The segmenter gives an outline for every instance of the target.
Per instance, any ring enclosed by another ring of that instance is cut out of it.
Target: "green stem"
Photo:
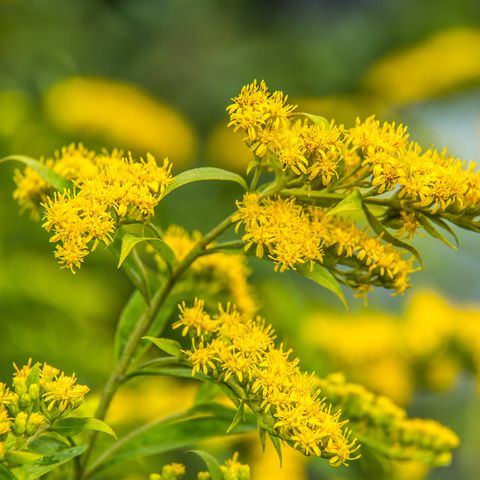
[[[166,282],[154,295],[150,305],[141,317],[129,337],[125,345],[124,349],[104,387],[98,407],[95,416],[101,420],[105,419],[110,404],[119,386],[122,382],[129,367],[136,349],[139,341],[148,331],[159,311],[164,304],[170,293],[178,280],[205,248],[209,244],[232,225],[233,214],[231,214],[197,242],[197,243],[181,262],[179,262]],[[78,479],[88,478],[85,475],[85,469],[92,452],[95,445],[98,433],[94,432],[90,439],[89,446],[84,456],[81,470],[77,476]]]

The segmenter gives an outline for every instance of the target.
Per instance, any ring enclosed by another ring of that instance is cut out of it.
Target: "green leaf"
[[[63,464],[69,461],[85,452],[87,445],[81,445],[79,446],[71,447],[50,455],[45,456],[34,462],[26,464],[16,468],[12,469],[13,473],[22,480],[34,480],[39,478]]]
[[[206,381],[201,383],[196,393],[195,398],[195,405],[199,405],[212,403],[218,397],[221,392],[221,390],[218,384],[214,382],[210,381]]]
[[[360,193],[356,190],[346,196],[342,201],[341,201],[332,209],[328,211],[327,216],[343,214],[343,215],[357,213],[362,211],[362,198]]]
[[[325,128],[329,128],[330,124],[330,123],[327,118],[323,117],[323,116],[307,113],[302,112],[298,114],[301,115],[309,119],[316,125],[321,125]]]
[[[0,464],[0,480],[17,480],[17,477],[11,472],[7,468]]]
[[[213,167],[200,167],[194,169],[188,170],[179,174],[173,178],[172,182],[168,185],[164,193],[164,197],[168,195],[175,190],[188,184],[195,182],[216,180],[225,181],[230,181],[238,183],[244,190],[248,190],[247,184],[244,178],[239,175],[229,171]]]
[[[334,293],[340,300],[345,307],[348,308],[348,305],[343,291],[339,284],[335,278],[330,272],[329,270],[319,264],[315,263],[312,271],[308,265],[301,265],[297,267],[297,271],[307,278],[313,281]]]
[[[455,232],[448,223],[439,217],[433,215],[429,217],[430,220],[441,228],[443,229],[452,236],[455,242],[455,246],[458,248],[459,244],[459,240]]]
[[[9,161],[17,161],[22,163],[33,169],[38,175],[55,189],[59,191],[62,191],[71,187],[71,182],[66,179],[44,164],[37,160],[26,156],[20,155],[12,155],[0,159],[0,164]]]
[[[74,436],[86,431],[96,431],[108,434],[116,438],[114,431],[106,423],[99,419],[90,417],[65,417],[67,418],[62,418],[54,422],[52,426],[52,430],[64,436]]]
[[[192,377],[192,368],[184,366],[169,366],[155,367],[155,366],[138,370],[133,372],[132,375],[137,376],[172,376],[182,378],[194,379],[201,380],[209,380],[202,372],[198,372]]]
[[[240,423],[244,420],[245,402],[241,401],[239,406],[238,407],[234,417],[231,424],[230,425],[227,430],[227,433],[229,433]]]
[[[116,464],[137,458],[169,452],[180,448],[184,448],[206,438],[224,436],[233,415],[232,409],[216,404],[195,407],[182,413],[170,416],[137,429],[118,441],[97,460],[88,473],[88,476]],[[240,428],[238,433],[243,433],[256,429],[256,422],[251,418]]]
[[[283,462],[282,456],[282,452],[280,439],[277,437],[269,433],[269,436],[272,443],[274,447],[280,462],[280,468],[282,465],[282,460]]]
[[[162,257],[170,268],[175,264],[175,255],[167,243],[160,239],[155,237],[141,237],[128,233],[126,233],[121,240],[121,246],[120,255],[118,263],[117,268],[121,267],[127,257],[135,246],[142,242],[147,241],[153,241],[159,244],[158,249]]]
[[[142,314],[144,313],[147,307],[146,302],[144,298],[139,290],[135,290],[129,299],[122,312],[117,327],[115,337],[115,351],[117,360],[122,355],[127,341],[130,335]]]
[[[423,261],[420,256],[419,252],[412,246],[400,240],[396,237],[392,235],[378,219],[377,217],[372,214],[364,203],[363,209],[368,222],[376,234],[380,236],[381,234],[381,238],[387,242],[393,245],[406,250],[413,254],[419,262],[423,269]]]
[[[458,250],[457,246],[453,244],[440,232],[435,228],[426,216],[417,213],[417,218],[420,223],[426,232],[431,236],[441,241],[454,250]]]
[[[168,354],[179,358],[183,357],[182,348],[180,344],[176,341],[171,339],[165,338],[158,338],[147,336],[141,338],[148,340],[160,349]]]
[[[191,450],[186,453],[194,453],[202,459],[206,465],[211,476],[211,480],[223,480],[223,475],[221,470],[220,465],[216,458],[207,452],[200,450]]]

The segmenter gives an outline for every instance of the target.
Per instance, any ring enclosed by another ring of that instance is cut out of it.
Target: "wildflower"
[[[224,480],[250,480],[250,468],[248,465],[238,462],[238,452],[235,452],[231,459],[227,459],[224,464],[220,466],[223,476]]]
[[[76,384],[77,380],[75,375],[67,376],[63,373],[60,373],[55,379],[46,382],[42,385],[45,391],[43,398],[47,408],[47,412],[51,413],[55,415],[59,414],[63,414],[78,407],[83,401],[84,397],[89,390],[88,386]]]
[[[290,360],[291,351],[274,345],[274,333],[271,327],[258,317],[254,319],[240,313],[232,306],[220,307],[214,318],[216,327],[213,331],[205,332],[194,329],[189,332],[192,337],[192,348],[185,350],[186,357],[191,362],[193,375],[202,370],[205,375],[213,375],[228,385],[232,382],[251,394],[246,399],[248,405],[263,419],[261,424],[267,428],[270,434],[275,435],[306,455],[312,454],[330,459],[332,464],[340,465],[353,458],[352,453],[355,449],[355,441],[349,441],[338,414],[331,415],[327,406],[321,399],[313,377],[303,375],[298,368],[298,359]]]
[[[46,160],[45,164],[64,177],[72,180],[73,187],[62,192],[52,192],[45,188],[43,181],[36,172],[28,168],[16,174],[17,189],[14,194],[22,206],[38,212],[38,203],[45,209],[43,227],[52,234],[50,241],[54,243],[61,242],[56,247],[55,256],[59,261],[60,265],[73,271],[81,266],[85,257],[101,243],[109,245],[118,226],[118,220],[128,215],[134,220],[141,222],[153,216],[155,207],[159,202],[172,178],[171,173],[172,166],[166,158],[162,165],[158,165],[153,156],[147,153],[146,160],[134,161],[131,155],[124,157],[121,151],[115,150],[110,154],[105,152],[98,154],[87,150],[81,145],[72,145],[64,148],[51,159]]]

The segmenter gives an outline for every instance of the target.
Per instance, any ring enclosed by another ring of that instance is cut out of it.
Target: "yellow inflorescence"
[[[381,284],[402,294],[408,286],[408,276],[413,270],[411,259],[404,259],[397,249],[375,237],[369,237],[365,231],[359,229],[353,222],[341,219],[337,216],[329,216],[327,209],[311,206],[305,206],[293,199],[269,198],[262,198],[256,193],[247,193],[242,202],[238,202],[238,211],[233,219],[244,226],[245,232],[242,238],[246,244],[246,249],[256,245],[256,255],[261,258],[266,255],[276,263],[276,270],[294,269],[303,264],[322,263],[325,254],[334,253],[332,260],[340,264],[353,260],[356,264],[348,280],[350,285],[359,288],[366,284]]]
[[[77,384],[75,375],[67,376],[55,368],[48,365],[32,364],[30,360],[26,365],[21,368],[15,367],[11,388],[4,383],[0,382],[0,466],[5,458],[7,465],[10,453],[20,450],[28,444],[28,439],[39,434],[43,431],[47,431],[51,424],[56,420],[67,415],[73,410],[80,406],[89,390],[87,386]]]
[[[321,399],[315,377],[300,372],[297,359],[290,361],[291,350],[284,350],[283,346],[275,347],[273,329],[260,318],[253,318],[241,314],[233,307],[221,308],[213,318],[203,310],[201,301],[196,301],[192,307],[181,306],[180,318],[173,328],[182,328],[185,335],[188,331],[192,339],[192,348],[185,350],[185,354],[192,366],[192,373],[202,372],[224,382],[238,394],[240,389],[243,393],[241,398],[261,417],[261,427],[306,455],[314,455],[328,458],[331,465],[346,464],[355,450],[355,440],[348,441],[349,432],[343,428],[344,422],[339,419],[340,413],[331,414],[329,408]]]
[[[440,466],[449,464],[451,460],[451,451],[459,446],[459,440],[456,434],[448,428],[435,421],[427,419],[411,419],[406,417],[406,412],[386,397],[374,395],[366,390],[363,386],[346,382],[343,374],[333,374],[319,381],[320,388],[335,409],[340,409],[349,419],[354,430],[365,444],[370,444],[390,458],[400,460],[419,460],[433,466]]]
[[[217,291],[221,295],[225,295],[235,304],[242,313],[253,315],[257,309],[257,302],[248,281],[251,272],[247,264],[246,258],[242,254],[222,252],[216,252],[196,259],[192,264],[187,274],[196,281],[203,280],[208,281],[210,291]],[[194,232],[190,234],[182,227],[175,225],[170,225],[165,232],[163,240],[168,244],[175,254],[177,261],[181,261],[202,237],[201,232]],[[159,254],[155,254],[154,258],[160,267],[164,268],[164,262]]]
[[[101,242],[109,245],[121,219],[125,217],[141,222],[153,216],[154,210],[171,179],[171,165],[166,158],[160,167],[152,156],[147,154],[146,160],[134,161],[131,156],[126,157],[120,152],[96,154],[87,150],[82,145],[65,147],[54,159],[45,160],[45,164],[61,175],[73,181],[73,188],[52,194],[38,175],[29,167],[23,172],[17,172],[16,177],[17,188],[14,195],[22,205],[28,208],[38,208],[37,200],[41,200],[45,210],[43,227],[52,234],[50,242],[61,242],[56,248],[55,255],[61,265],[72,270],[80,267],[85,256]]]
[[[264,82],[255,82],[244,87],[227,110],[230,115],[230,126],[247,134],[244,139],[264,167],[277,171],[282,170],[293,178],[297,178],[312,189],[321,190],[331,184],[334,178],[338,189],[342,187],[342,176],[349,176],[349,181],[344,185],[352,185],[352,179],[366,180],[376,190],[370,195],[378,195],[398,189],[398,196],[414,208],[427,209],[432,213],[448,211],[455,214],[472,215],[480,213],[480,176],[474,163],[468,164],[450,155],[447,151],[423,150],[417,143],[409,141],[405,126],[387,122],[382,123],[373,116],[363,121],[357,119],[355,127],[348,129],[335,123],[315,119],[310,115],[296,112],[294,106],[286,104],[287,97],[281,92],[269,92]]]

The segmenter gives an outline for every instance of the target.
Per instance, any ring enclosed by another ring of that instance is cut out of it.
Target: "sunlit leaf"
[[[86,431],[98,431],[116,437],[114,432],[111,427],[101,420],[96,418],[88,417],[84,418],[80,417],[66,417],[56,420],[52,426],[52,430],[64,436],[74,436]]]
[[[202,459],[206,465],[211,476],[211,480],[221,480],[224,478],[221,470],[220,465],[216,458],[207,452],[200,450],[192,450],[188,453],[194,453]]]
[[[418,251],[412,246],[402,241],[396,237],[391,234],[380,221],[377,217],[372,214],[365,204],[363,205],[363,209],[367,220],[374,231],[378,235],[385,241],[393,245],[406,250],[413,254],[417,259],[423,268],[423,261]]]
[[[332,209],[328,211],[327,216],[330,216],[342,214],[344,215],[357,213],[362,211],[362,198],[360,193],[356,190],[346,196],[342,201],[341,201]]]
[[[159,420],[130,433],[125,437],[117,442],[98,459],[88,473],[95,473],[116,464],[137,458],[164,453],[183,448],[205,439],[220,436],[224,436],[234,414],[233,410],[217,404],[206,406],[199,406],[182,413]],[[241,433],[256,430],[256,424],[251,416],[246,422],[238,427],[237,432]]]
[[[247,184],[244,178],[239,175],[229,171],[214,167],[201,167],[189,170],[180,173],[174,177],[172,181],[165,190],[164,197],[166,196],[175,190],[185,185],[196,182],[217,180],[220,181],[230,181],[239,184],[244,190],[248,190]]]
[[[441,241],[451,248],[457,251],[457,246],[453,244],[439,231],[435,228],[426,216],[419,214],[417,216],[419,222],[427,233],[431,236]]]
[[[340,300],[347,309],[348,307],[344,293],[341,287],[338,282],[328,269],[318,264],[314,264],[314,266],[311,271],[309,265],[301,265],[297,267],[297,271],[307,278],[313,281],[334,293]]]
[[[121,240],[121,244],[120,257],[118,263],[117,268],[120,268],[129,254],[130,254],[134,247],[141,243],[146,241],[153,242],[157,244],[156,246],[160,254],[167,264],[171,267],[175,264],[175,255],[167,243],[160,239],[155,237],[144,237],[138,236],[128,233],[126,233]]]
[[[0,164],[9,161],[17,161],[22,163],[31,168],[44,180],[55,189],[59,191],[62,191],[71,187],[71,182],[60,175],[46,165],[35,159],[21,155],[9,155],[11,156],[4,157],[0,159]]]
[[[157,338],[148,336],[142,338],[148,340],[164,352],[176,357],[183,357],[182,349],[180,344],[174,340],[166,338]]]

